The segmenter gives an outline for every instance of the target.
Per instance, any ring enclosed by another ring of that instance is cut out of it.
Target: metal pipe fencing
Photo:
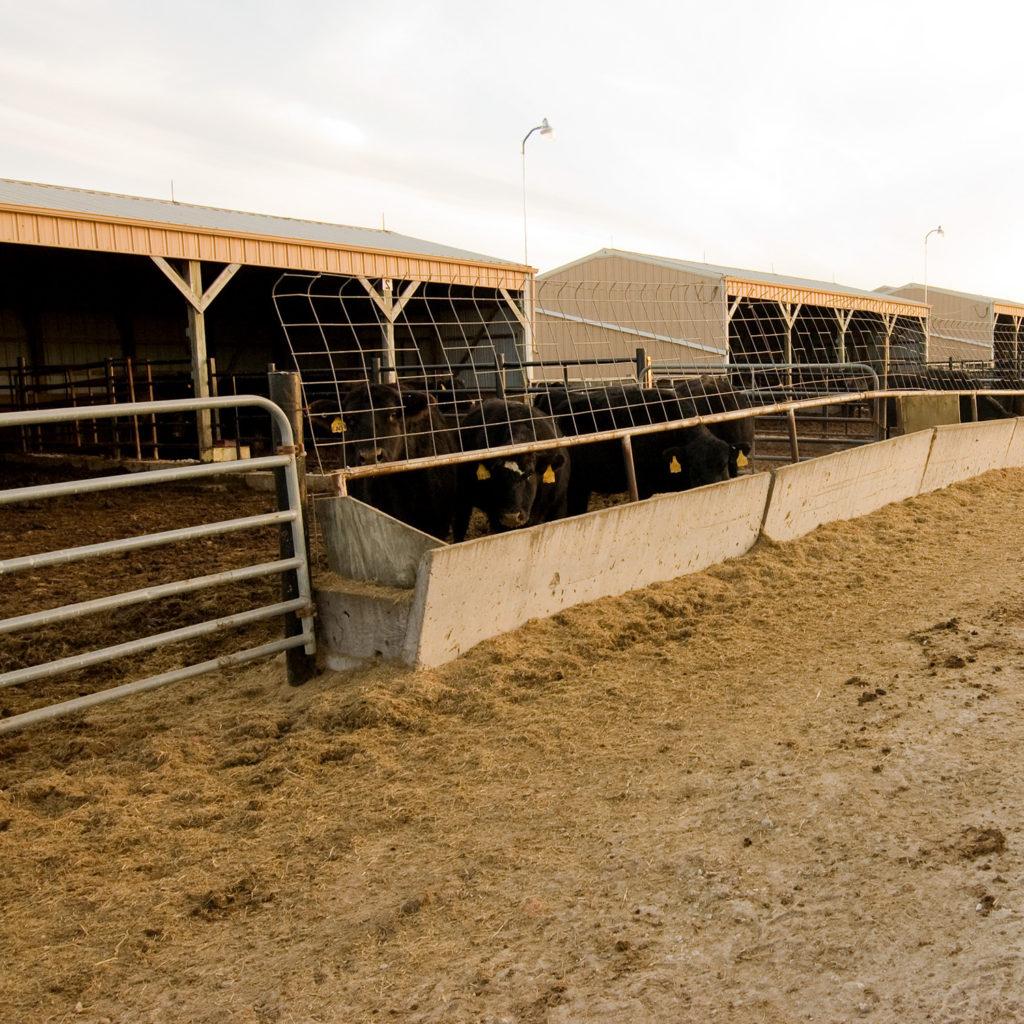
[[[274,525],[288,530],[289,550],[276,560],[129,591],[0,620],[0,635],[196,591],[224,583],[274,574],[287,578],[296,597],[252,609],[0,674],[0,688],[28,683],[171,644],[283,616],[297,616],[297,630],[284,638],[66,701],[36,708],[0,721],[0,735],[9,732],[217,669],[301,647],[308,657],[315,652],[312,594],[305,538],[295,439],[289,418],[274,402],[260,396],[247,395],[0,413],[0,428],[130,416],[148,417],[168,413],[253,407],[268,413],[281,440],[280,453],[266,458],[174,467],[147,472],[13,488],[0,492],[0,506],[64,496],[162,484],[267,468],[284,475],[278,511],[0,560],[0,578],[39,568]]]

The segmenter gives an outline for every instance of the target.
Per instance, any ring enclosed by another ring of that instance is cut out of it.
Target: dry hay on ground
[[[15,968],[0,975],[0,1005],[11,1020],[251,1022],[400,1020],[407,1021],[998,1021],[1024,1018],[1020,915],[1024,786],[1015,767],[1024,733],[1024,602],[1019,506],[1024,474],[1004,472],[825,529],[793,545],[763,545],[746,557],[685,579],[565,612],[483,645],[444,669],[414,674],[382,666],[288,690],[275,664],[233,671],[9,739],[0,748],[0,855],[5,866],[0,942]]]

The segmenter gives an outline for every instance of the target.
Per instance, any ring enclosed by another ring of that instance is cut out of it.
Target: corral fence
[[[270,415],[277,444],[277,452],[260,458],[171,467],[149,471],[26,486],[0,491],[0,506],[134,487],[151,487],[158,495],[161,485],[257,470],[274,471],[277,487],[277,511],[0,560],[0,580],[40,568],[277,525],[280,531],[280,555],[278,559],[102,597],[0,620],[0,636],[173,596],[190,594],[226,583],[273,575],[281,576],[281,601],[169,631],[1,673],[0,688],[23,685],[180,642],[282,617],[285,635],[279,639],[54,704],[46,705],[0,720],[1,734],[220,669],[288,651],[290,682],[300,682],[309,677],[315,645],[312,594],[303,519],[303,491],[299,472],[302,451],[296,447],[292,419],[276,403],[262,396],[207,398],[0,414],[0,429],[73,422],[86,417],[103,421],[122,416],[142,418],[170,413],[195,414],[203,410],[228,411],[241,405]],[[288,406],[287,380],[280,389]]]
[[[7,436],[0,436],[0,451],[100,456],[121,460],[186,460],[200,457],[195,417],[187,414],[125,414],[105,419],[90,414],[87,409],[99,405],[146,403],[195,397],[190,359],[140,359],[124,356],[89,362],[31,366],[23,356],[12,365],[0,366],[0,413],[12,411],[24,412],[69,407],[84,409],[81,417],[69,421],[25,423]],[[238,458],[245,452],[265,453],[271,443],[269,425],[261,410],[240,403],[211,411],[211,434],[215,446],[233,451]],[[213,356],[206,361],[207,388],[211,397],[267,396],[267,372],[224,371]]]

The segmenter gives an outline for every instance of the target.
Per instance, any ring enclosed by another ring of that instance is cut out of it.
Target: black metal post
[[[270,372],[269,377],[269,398],[285,412],[291,424],[294,440],[294,451],[299,482],[299,494],[308,553],[308,528],[305,514],[306,504],[305,454],[303,444],[303,419],[300,381],[298,373]],[[315,661],[300,646],[286,651],[287,676],[289,684],[296,686],[305,683],[315,674]],[[297,573],[293,570],[281,574],[281,596],[283,601],[293,600],[299,596]],[[278,508],[283,510],[289,507],[285,469],[281,467],[274,470],[276,492]],[[282,524],[279,529],[280,558],[287,559],[294,557],[295,553],[290,524]],[[299,635],[304,627],[295,611],[284,615],[285,636]],[[273,429],[274,450],[279,453],[290,454],[284,447],[276,423]]]

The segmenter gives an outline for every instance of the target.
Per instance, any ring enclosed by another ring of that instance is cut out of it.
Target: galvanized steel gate
[[[18,488],[0,491],[0,507],[25,501],[205,478],[244,471],[271,470],[284,474],[285,488],[279,488],[279,509],[274,512],[0,560],[0,580],[20,572],[187,540],[276,525],[287,526],[290,545],[280,559],[116,594],[0,620],[0,636],[42,625],[67,621],[99,611],[109,611],[174,595],[186,594],[224,583],[274,574],[286,574],[292,596],[266,606],[0,674],[0,688],[27,683],[175,643],[282,616],[291,624],[281,639],[33,710],[0,720],[0,734],[229,666],[244,663],[302,646],[308,655],[315,651],[312,599],[293,431],[289,419],[277,404],[258,396],[227,397],[57,409],[0,414],[0,428],[95,419],[252,406],[266,410],[272,418],[280,444],[277,454],[259,458],[179,467]]]

